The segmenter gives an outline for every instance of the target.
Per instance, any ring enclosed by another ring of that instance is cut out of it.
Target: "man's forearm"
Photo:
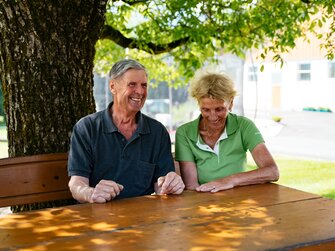
[[[72,194],[73,198],[80,202],[80,203],[91,202],[91,198],[94,190],[95,189],[84,183],[78,182],[71,182],[70,180],[69,187]]]

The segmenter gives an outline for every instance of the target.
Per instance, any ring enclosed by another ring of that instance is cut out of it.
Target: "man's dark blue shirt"
[[[159,122],[139,112],[136,115],[137,129],[131,138],[127,141],[125,137],[121,134],[113,122],[109,111],[114,103],[110,103],[107,109],[87,116],[78,121],[74,127],[71,139],[71,144],[68,163],[68,172],[69,176],[82,176],[88,178],[90,187],[94,187],[103,179],[108,180],[112,180],[124,186],[124,188],[116,198],[124,198],[152,194],[154,191],[154,184],[160,176],[164,176],[171,171],[175,171],[174,164],[171,152],[171,143],[169,135],[165,127]]]

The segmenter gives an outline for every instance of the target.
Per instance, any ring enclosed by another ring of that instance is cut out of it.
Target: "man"
[[[161,123],[141,113],[140,110],[143,106],[147,96],[147,83],[148,79],[147,72],[144,66],[134,60],[127,59],[117,62],[112,68],[109,75],[110,79],[109,87],[113,97],[113,102],[109,104],[107,109],[87,116],[78,121],[73,130],[68,165],[68,171],[70,178],[69,186],[74,198],[80,202],[103,203],[116,198],[124,198],[152,194],[181,194],[185,186],[180,176],[175,173],[174,164],[171,152],[171,142],[167,131]]]

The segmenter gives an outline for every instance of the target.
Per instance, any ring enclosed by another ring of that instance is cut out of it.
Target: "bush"
[[[282,118],[278,116],[274,116],[273,115],[272,120],[278,123],[281,122]]]

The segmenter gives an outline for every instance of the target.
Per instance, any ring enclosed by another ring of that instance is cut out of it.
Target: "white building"
[[[258,52],[254,52],[253,55],[246,58],[244,70],[244,83],[243,100],[245,112],[251,111],[256,109],[261,112],[274,111],[300,111],[313,109],[323,111],[330,108],[335,113],[335,61],[330,61],[325,58],[326,52],[320,49],[319,40],[315,39],[311,43],[303,42],[297,42],[297,46],[289,53],[282,55],[285,61],[282,69],[279,63],[276,64],[269,60],[262,61],[256,58]],[[264,65],[264,71],[260,72],[261,65]]]

